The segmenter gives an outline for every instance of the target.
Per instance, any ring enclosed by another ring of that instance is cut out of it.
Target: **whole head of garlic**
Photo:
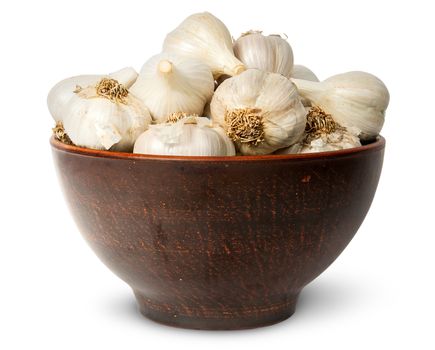
[[[132,67],[127,67],[115,72],[105,75],[83,75],[71,77],[58,82],[50,91],[47,98],[47,102],[48,108],[53,118],[57,122],[61,122],[63,118],[65,105],[66,106],[69,101],[75,94],[74,92],[78,86],[86,86],[98,84],[98,81],[105,77],[111,78],[123,82],[124,87],[129,88],[134,83],[137,77],[137,73]]]
[[[318,107],[312,107],[309,111],[303,140],[297,144],[284,149],[278,150],[276,154],[310,153],[332,151],[362,146],[357,135],[357,131],[353,128],[346,128],[341,126],[333,120],[333,118]]]
[[[188,17],[174,30],[166,36],[163,46],[163,51],[179,54],[188,57],[199,60],[209,66],[215,79],[224,74],[232,76],[237,74],[244,70],[244,65],[234,55],[231,36],[227,28],[218,18],[207,12],[193,14]]]
[[[197,60],[170,53],[163,53],[154,56],[146,62],[142,68],[139,76],[136,81],[130,89],[133,94],[142,100],[149,110],[153,119],[159,122],[163,122],[172,113],[180,112],[201,115],[205,105],[210,100],[214,90],[214,80],[211,72],[208,66]]]
[[[211,121],[207,118],[195,116],[191,116],[181,113],[174,113],[168,117],[168,122],[166,123],[151,125],[148,130],[141,134],[136,141],[133,152],[137,153],[159,155],[198,156],[235,156],[235,149],[233,144],[221,127],[212,125]]]
[[[248,68],[254,68],[270,72],[282,74],[286,77],[290,77],[293,67],[293,53],[291,47],[287,41],[278,35],[274,35],[264,36],[261,31],[248,31],[235,41],[234,46],[233,45],[235,56]]]
[[[385,112],[389,102],[389,94],[387,89],[383,82],[376,77],[368,73],[355,71],[341,74],[333,76],[321,82],[315,82],[297,79],[291,79],[297,86],[301,96],[311,101],[313,105],[317,106],[332,116],[334,120],[344,127],[351,127],[359,129],[359,137],[363,140],[372,140],[378,135],[382,128],[384,122]]]
[[[296,88],[290,80],[279,74],[253,69],[249,69],[239,75],[225,80],[216,90],[211,103],[211,112],[213,121],[222,126],[227,134],[235,143],[241,154],[248,155],[257,155],[271,153],[280,148],[287,147],[298,142],[302,137],[306,122],[306,111],[301,102]]]
[[[77,87],[74,94],[65,107],[62,120],[65,131],[75,145],[90,148],[123,151],[131,151],[136,138],[147,128],[151,121],[151,117],[145,105],[137,98],[131,94],[123,84],[111,78],[102,78],[98,83],[85,87]]]

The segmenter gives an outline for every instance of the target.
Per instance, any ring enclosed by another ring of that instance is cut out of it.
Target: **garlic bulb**
[[[64,113],[64,109],[68,102],[75,94],[74,92],[78,86],[86,86],[98,84],[98,81],[104,77],[109,77],[116,80],[124,82],[124,86],[128,88],[133,84],[137,77],[136,71],[132,67],[127,67],[108,75],[83,75],[71,77],[61,81],[54,86],[50,91],[48,95],[47,102],[48,108],[54,120],[57,122],[61,122]]]
[[[65,107],[62,121],[65,131],[75,145],[96,149],[107,149],[121,151],[131,151],[136,138],[147,128],[151,121],[151,117],[145,105],[128,91],[122,83],[110,78],[102,78],[97,84],[86,87],[78,87]]]
[[[280,148],[286,147],[298,142],[302,137],[306,122],[306,112],[301,102],[296,88],[290,80],[279,74],[253,69],[249,69],[241,74],[224,81],[216,90],[211,103],[211,112],[213,121],[223,127],[227,134],[235,143],[241,154],[248,155],[268,154]]]
[[[315,73],[305,66],[301,65],[294,65],[291,74],[291,78],[297,79],[310,80],[308,81],[320,82]]]
[[[264,36],[261,31],[250,31],[243,34],[234,44],[234,51],[235,55],[240,61],[244,63],[247,68],[255,68],[270,72],[282,74],[286,77],[290,77],[293,67],[293,53],[291,48],[287,41],[278,35],[274,35]]]
[[[321,82],[313,82],[305,80],[291,79],[297,86],[301,96],[307,99],[333,117],[336,122],[345,127],[353,127],[359,129],[359,137],[363,140],[370,140],[374,138],[379,134],[384,122],[385,111],[389,102],[389,94],[387,89],[383,82],[371,74],[363,72],[349,72],[333,76]]]
[[[217,18],[207,12],[190,15],[177,28],[167,35],[163,45],[163,51],[177,53],[191,58],[198,59],[209,66],[216,80],[220,75],[225,74],[232,76],[238,74],[245,69],[243,65],[234,55],[231,35],[225,25]]]
[[[310,153],[332,151],[362,146],[357,135],[358,131],[353,128],[345,128],[336,123],[331,116],[323,111],[318,107],[313,107],[307,115],[307,121],[304,139],[299,143],[288,148],[282,149],[277,151],[276,154]]]
[[[161,155],[200,156],[235,156],[235,149],[233,144],[221,127],[212,125],[211,121],[207,118],[194,116],[185,116],[176,121],[181,115],[173,115],[168,118],[176,122],[153,125],[146,131],[139,136],[134,146],[134,153]]]
[[[205,105],[211,98],[214,91],[214,80],[211,72],[208,66],[196,60],[191,59],[178,55],[167,53],[163,53],[153,57],[145,63],[138,78],[130,90],[134,95],[141,99],[148,108],[154,120],[162,123],[172,113],[181,112],[201,115]]]

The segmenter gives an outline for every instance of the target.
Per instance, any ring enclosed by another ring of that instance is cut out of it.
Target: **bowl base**
[[[255,328],[271,325],[282,321],[288,318],[294,313],[297,300],[299,294],[288,297],[286,302],[281,304],[264,307],[254,307],[235,310],[230,308],[208,309],[206,308],[194,309],[190,307],[179,305],[171,305],[164,303],[159,304],[136,291],[134,293],[139,306],[140,312],[146,317],[156,322],[170,326],[192,329],[205,330],[235,330]]]

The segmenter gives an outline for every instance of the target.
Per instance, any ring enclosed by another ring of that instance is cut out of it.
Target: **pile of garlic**
[[[234,41],[226,26],[212,14],[206,12],[191,15],[165,37],[161,52],[147,60],[139,74],[131,67],[106,75],[81,75],[63,80],[54,86],[48,95],[48,107],[55,121],[54,136],[62,142],[88,148],[147,154],[193,156],[218,156],[284,154],[332,151],[354,147],[375,140],[381,130],[390,95],[382,81],[370,74],[362,72],[350,72],[333,76],[321,82],[309,68],[294,64],[293,50],[286,39],[278,35],[263,35],[261,31],[248,31]]]

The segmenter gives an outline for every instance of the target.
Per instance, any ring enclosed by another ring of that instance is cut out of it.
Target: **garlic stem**
[[[163,74],[169,74],[172,72],[173,68],[173,66],[171,62],[167,60],[161,60],[158,65],[158,71]]]
[[[295,84],[298,90],[304,97],[309,99],[309,100],[313,99],[313,97],[317,96],[324,91],[324,87],[321,83],[307,80],[290,78],[292,79],[289,79]]]
[[[121,84],[127,89],[131,87],[136,80],[138,75],[136,71],[132,68],[131,67],[127,67],[113,73],[109,74],[110,78],[111,78],[117,81]]]
[[[246,67],[243,65],[239,65],[234,68],[235,75],[237,75],[241,73],[246,70]]]

